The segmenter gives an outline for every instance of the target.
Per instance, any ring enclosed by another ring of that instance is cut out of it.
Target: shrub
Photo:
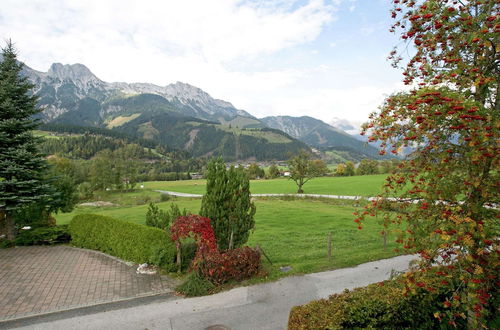
[[[0,249],[10,248],[14,246],[14,242],[10,240],[8,240],[4,238],[0,237]]]
[[[194,259],[198,248],[197,244],[194,242],[183,242],[181,246],[181,253],[182,259],[181,270],[183,271],[189,269],[191,263]]]
[[[248,239],[250,232],[255,227],[255,222],[254,217],[256,210],[255,206],[251,199],[249,187],[249,180],[245,172],[242,168],[234,168],[232,165],[228,171],[222,158],[212,160],[208,163],[206,177],[207,181],[206,186],[206,192],[202,199],[200,215],[212,219],[211,225],[215,233],[218,247],[224,250],[242,246]]]
[[[136,199],[136,204],[138,205],[142,205],[146,204],[151,201],[151,197],[148,195],[144,193],[142,194],[137,196]]]
[[[161,193],[160,196],[160,202],[165,202],[170,200],[171,198],[171,196],[169,194],[165,193]]]
[[[216,250],[212,250],[203,256],[203,259],[197,264],[197,268],[202,276],[217,286],[232,280],[239,281],[249,278],[258,273],[260,266],[260,252],[249,247],[243,247],[237,249],[229,250],[224,252],[220,252]]]
[[[176,291],[183,294],[187,296],[201,296],[209,294],[215,287],[211,282],[206,279],[202,277],[196,272],[192,272],[187,278],[186,281],[176,288]]]
[[[82,214],[74,217],[70,223],[69,228],[72,238],[72,244],[79,247],[98,250],[123,259],[139,263],[147,263],[154,264],[169,270],[173,269],[173,264],[175,253],[175,248],[169,234],[165,231],[139,224],[132,223],[104,216],[92,214]]]
[[[62,225],[54,227],[41,227],[33,229],[20,231],[15,240],[15,245],[27,246],[32,245],[51,245],[70,242],[71,237],[67,225]]]
[[[161,210],[155,203],[151,202],[149,205],[148,210],[146,214],[146,225],[154,227],[165,230],[169,228],[170,224],[176,219],[181,216],[185,216],[189,213],[185,208],[181,212],[177,204],[173,203],[170,206],[170,210],[168,211]]]
[[[292,308],[289,319],[288,329],[329,329],[372,328],[395,329],[431,329],[447,328],[448,323],[442,323],[435,317],[435,313],[446,312],[446,308],[443,304],[445,292],[436,290],[430,291],[420,288],[414,292],[405,292],[405,287],[400,278],[355,289],[351,291],[347,290],[340,294],[331,295],[328,299],[322,299],[305,305]],[[466,324],[457,324],[459,328]]]

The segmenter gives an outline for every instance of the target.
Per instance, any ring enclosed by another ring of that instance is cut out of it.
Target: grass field
[[[358,230],[354,222],[352,213],[356,208],[348,202],[333,200],[284,200],[273,198],[255,200],[257,210],[255,231],[251,234],[248,245],[253,246],[257,244],[262,247],[273,263],[273,267],[264,259],[264,263],[269,271],[269,275],[265,280],[274,279],[291,274],[300,273],[308,273],[357,265],[364,262],[395,256],[393,239],[389,238],[387,249],[383,245],[383,240],[379,233],[381,229],[375,220],[366,224],[362,230]],[[61,224],[68,223],[74,215],[84,213],[95,213],[110,216],[137,223],[144,223],[147,205],[138,206],[95,208],[78,208],[71,213],[56,215],[57,222]],[[185,208],[194,213],[198,213],[201,203],[201,199],[191,199],[179,198],[175,201],[181,209]],[[333,243],[333,257],[329,261],[327,257],[327,236],[332,231]],[[291,266],[292,270],[287,273],[283,273],[279,270],[279,266]],[[163,209],[169,209],[171,201],[157,204]]]
[[[348,177],[325,177],[315,178],[306,183],[303,188],[305,193],[314,194],[348,195],[355,196],[374,196],[380,193],[386,174],[379,175],[356,176]],[[206,182],[205,180],[188,180],[184,181],[153,181],[144,183],[145,188],[165,190],[187,193],[200,194],[204,194]],[[292,194],[297,192],[297,188],[295,184],[292,180],[282,178],[270,180],[252,180],[250,186],[251,192],[255,194],[272,193]]]

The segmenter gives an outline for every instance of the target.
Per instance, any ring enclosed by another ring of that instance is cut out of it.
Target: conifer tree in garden
[[[255,223],[254,216],[256,209],[251,199],[249,187],[249,180],[244,170],[240,168],[231,167],[228,171],[222,159],[218,158],[210,161],[207,166],[207,171],[206,175],[207,183],[206,193],[203,197],[200,215],[212,219],[211,224],[214,230],[216,236],[218,247],[222,250],[237,248],[243,245],[248,239],[250,231],[254,228]]]
[[[398,93],[385,100],[379,112],[373,114],[364,129],[372,141],[382,141],[381,153],[388,149],[396,154],[401,147],[412,146],[415,150],[387,179],[384,196],[399,195],[402,200],[391,204],[389,209],[397,212],[384,212],[384,226],[403,223],[405,230],[399,232],[397,241],[410,253],[419,253],[421,257],[419,265],[407,274],[407,287],[409,294],[417,289],[431,292],[441,288],[449,291],[442,301],[445,311],[435,312],[433,316],[454,326],[465,325],[472,328],[481,328],[498,310],[499,265],[499,186],[500,70],[500,2],[495,0],[471,1],[427,0],[423,1],[393,0],[394,7],[392,15],[396,20],[391,30],[401,36],[403,49],[394,49],[390,56],[394,66],[403,68],[404,82],[412,87],[411,91]],[[372,205],[355,220],[360,226],[365,217],[384,210],[388,200],[381,199]],[[431,283],[419,281],[418,276],[422,271],[433,274],[436,281]],[[403,199],[412,200],[417,203],[404,203]]]
[[[22,65],[16,59],[15,50],[10,40],[3,50],[3,59],[0,63],[0,215],[4,215],[0,221],[5,221],[5,226],[7,233],[7,239],[11,240],[15,238],[16,232],[13,214],[26,206],[30,205],[48,197],[48,187],[44,182],[44,174],[48,164],[38,151],[38,139],[33,136],[32,131],[38,124],[31,117],[41,111],[36,107],[37,98],[29,93],[33,86],[24,78],[20,76]]]

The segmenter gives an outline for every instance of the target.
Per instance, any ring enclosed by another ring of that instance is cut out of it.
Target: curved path
[[[298,197],[305,198],[303,197],[320,198],[343,199],[355,200],[364,199],[371,200],[377,198],[375,197],[353,196],[341,195],[337,195],[315,194],[252,194],[253,197],[278,197],[285,196]],[[183,193],[171,191],[161,190],[155,190],[153,191],[174,196],[181,197],[200,198],[204,196],[200,194]]]
[[[290,308],[320,298],[325,298],[334,293],[388,279],[393,271],[403,271],[408,268],[409,263],[415,256],[398,256],[398,257],[361,264],[356,267],[299,276],[291,276],[275,282],[237,288],[214,295],[194,298],[169,297],[162,301],[156,301],[140,305],[120,307],[120,309],[104,308],[87,312],[81,311],[72,311],[34,320],[26,320],[15,325],[23,329],[149,329],[188,330],[205,329],[215,325],[223,325],[230,329],[286,329]]]

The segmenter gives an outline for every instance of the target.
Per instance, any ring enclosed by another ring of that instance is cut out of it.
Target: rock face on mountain
[[[90,98],[100,103],[105,103],[109,100],[143,94],[159,95],[170,103],[170,108],[175,108],[177,112],[198,118],[215,121],[228,120],[238,116],[255,118],[243,110],[236,109],[231,103],[212,98],[209,94],[198,88],[185,83],[178,82],[163,87],[147,83],[125,83],[121,82],[109,83],[103,81],[98,78],[85,66],[81,64],[65,65],[54,63],[47,72],[40,72],[25,66],[24,72],[35,85],[35,91],[40,97],[40,105],[45,108],[42,114],[42,120],[46,122],[56,119],[64,113],[78,110],[82,100]],[[118,112],[116,108],[110,108],[103,105],[98,113],[104,121]]]
[[[381,158],[377,149],[359,140],[340,129],[331,126],[318,119],[306,116],[301,117],[279,116],[273,116],[260,119],[264,124],[270,127],[284,131],[291,136],[300,140],[313,147],[325,150],[332,150],[351,151],[362,154],[366,157],[375,158]]]

